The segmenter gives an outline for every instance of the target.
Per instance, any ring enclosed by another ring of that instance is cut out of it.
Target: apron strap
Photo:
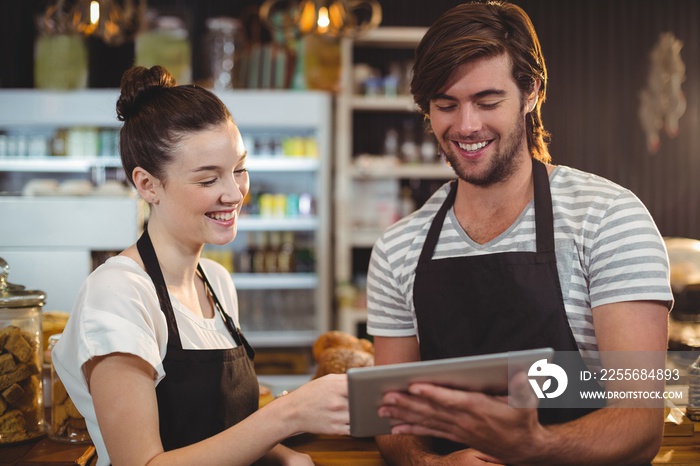
[[[137,242],[137,249],[144,263],[146,271],[153,281],[161,308],[166,317],[168,332],[168,346],[173,348],[182,349],[182,345],[173,310],[172,305],[160,266],[147,229],[146,228]]]
[[[238,346],[243,346],[245,349],[248,356],[251,360],[254,358],[255,351],[244,336],[241,330],[235,323],[230,315],[226,313],[211,285],[200,263],[197,268],[213,300],[215,308],[220,314],[223,320],[226,325],[227,329]]]
[[[532,158],[532,166],[534,190],[534,203],[535,211],[537,252],[541,253],[548,252],[554,252],[554,226],[551,194],[547,170],[543,163]]]
[[[452,181],[450,184],[450,190],[446,198],[437,213],[429,229],[419,260],[419,264],[425,263],[429,263],[431,260],[447,213],[454,203],[456,197],[457,185],[457,181]]]

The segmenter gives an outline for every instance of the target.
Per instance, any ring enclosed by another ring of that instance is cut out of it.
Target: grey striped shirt
[[[556,166],[550,176],[550,188],[552,193],[557,265],[568,321],[584,359],[596,366],[598,356],[591,309],[601,305],[625,301],[648,300],[664,301],[670,309],[673,298],[669,282],[669,264],[664,242],[647,209],[633,193],[601,177],[564,166]],[[368,299],[368,333],[375,336],[399,337],[417,335],[413,293],[416,265],[432,220],[446,197],[449,187],[446,183],[417,211],[388,228],[374,246],[370,262],[367,287]],[[451,208],[447,214],[433,258],[442,258],[519,251],[536,251],[534,206],[532,200],[511,227],[490,242],[480,245],[471,240],[458,223]]]

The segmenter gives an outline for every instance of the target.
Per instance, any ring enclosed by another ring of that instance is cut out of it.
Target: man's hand
[[[510,396],[515,398],[513,404],[524,408],[516,408],[509,406],[507,398],[490,396],[482,393],[456,390],[424,383],[417,383],[409,386],[409,393],[389,392],[384,396],[382,405],[379,409],[379,415],[400,422],[392,430],[392,434],[407,434],[435,436],[465,444],[478,450],[483,460],[498,463],[515,459],[519,461],[536,456],[537,452],[532,450],[538,436],[544,434],[544,429],[539,423],[536,409],[538,401],[529,384],[525,372],[520,372],[513,377],[510,388]]]

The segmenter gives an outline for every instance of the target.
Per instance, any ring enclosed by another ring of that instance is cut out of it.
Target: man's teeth
[[[487,142],[486,141],[482,141],[482,142],[471,144],[458,142],[459,147],[463,150],[470,151],[476,151],[486,146]]]
[[[215,213],[211,213],[207,214],[209,217],[218,220],[222,221],[226,221],[231,220],[234,216],[234,212],[219,212]]]

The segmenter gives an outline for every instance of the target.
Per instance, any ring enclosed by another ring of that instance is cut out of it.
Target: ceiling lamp
[[[382,22],[382,9],[377,0],[265,0],[260,9],[259,16],[272,31],[289,34],[290,30],[302,35],[313,34],[336,37],[345,36],[353,37],[375,28]]]
[[[109,45],[118,46],[132,39],[140,28],[146,8],[146,0],[58,0],[49,3],[39,23],[40,31],[51,33],[79,33],[85,36],[94,36],[99,38]],[[134,3],[138,1],[138,6]]]

